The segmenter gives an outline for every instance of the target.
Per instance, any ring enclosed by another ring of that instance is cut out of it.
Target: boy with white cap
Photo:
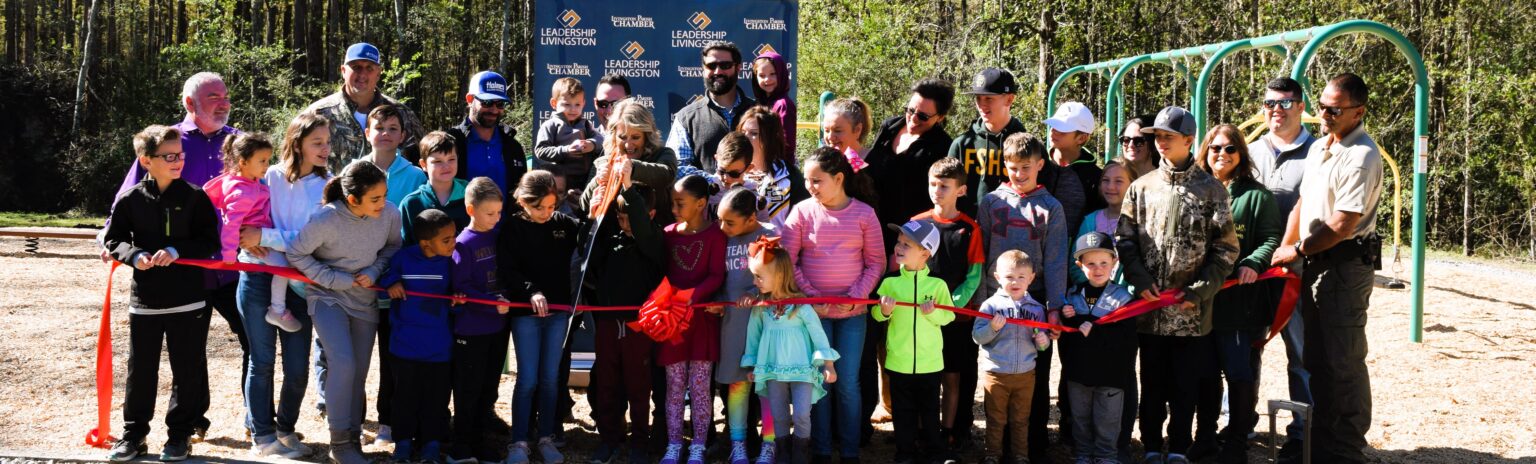
[[[1096,127],[1096,123],[1093,113],[1082,102],[1070,101],[1059,106],[1052,117],[1043,122],[1050,128],[1051,161],[1059,166],[1071,169],[1077,176],[1082,185],[1085,200],[1083,211],[1087,212],[1096,211],[1105,207],[1106,203],[1099,192],[1099,184],[1102,172],[1093,153],[1086,151],[1085,147]]]

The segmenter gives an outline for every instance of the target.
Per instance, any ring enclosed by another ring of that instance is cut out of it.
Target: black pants
[[[1198,392],[1198,379],[1212,368],[1214,353],[1208,336],[1184,337],[1140,334],[1140,347],[1142,400],[1140,406],[1140,428],[1145,449],[1149,452],[1161,452],[1164,446],[1163,423],[1168,422],[1167,453],[1184,454],[1193,443],[1192,428]]]
[[[946,449],[941,437],[939,420],[940,394],[939,388],[942,378],[942,373],[915,374],[902,374],[886,369],[891,381],[892,404],[895,410],[891,412],[897,445],[897,459],[908,458],[917,459],[920,443],[930,455],[943,453]]]
[[[455,336],[452,352],[452,394],[454,407],[453,428],[455,445],[468,453],[482,448],[487,418],[495,414],[495,403],[501,375],[508,351],[509,331],[503,330],[492,334],[471,336]]]
[[[393,399],[392,433],[397,444],[415,440],[423,443],[446,439],[449,426],[448,405],[451,384],[450,377],[451,366],[449,362],[427,362],[412,360],[390,355],[392,359],[395,390]]]
[[[149,432],[157,395],[161,347],[167,352],[173,377],[168,409],[165,421],[170,441],[184,440],[192,435],[194,427],[199,426],[210,405],[206,350],[208,329],[211,311],[206,307],[192,311],[154,315],[129,314],[129,335],[130,341],[125,398],[123,405],[124,431],[122,438],[133,441],[142,441]]]
[[[1303,274],[1301,305],[1305,327],[1303,356],[1305,366],[1311,374],[1311,389],[1314,401],[1312,440],[1318,462],[1364,462],[1363,448],[1367,445],[1364,435],[1369,430],[1372,410],[1369,374],[1365,361],[1368,347],[1365,329],[1370,296],[1373,290],[1374,266],[1361,263],[1358,257],[1341,257],[1330,263],[1308,262]]]
[[[390,337],[391,333],[388,315],[388,311],[380,311],[377,334],[379,358],[379,379],[395,379],[393,363],[396,358],[390,353]],[[381,426],[393,426],[392,415],[396,386],[394,382],[385,382],[381,381],[376,399],[377,421]],[[366,417],[366,410],[359,411],[359,413]]]
[[[945,392],[946,395],[955,395],[958,399],[949,436],[959,445],[972,439],[972,425],[974,421],[974,398],[978,383],[979,371],[978,361],[979,347],[972,340],[970,335],[974,318],[958,318],[954,321],[941,327],[945,343],[944,352],[944,373],[957,375],[956,392]]]

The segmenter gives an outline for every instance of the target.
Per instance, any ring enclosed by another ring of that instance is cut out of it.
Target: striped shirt
[[[795,281],[808,296],[817,296],[867,298],[879,282],[885,265],[881,227],[873,208],[862,202],[850,199],[849,205],[838,211],[829,210],[813,198],[797,203],[789,214],[781,233],[782,245],[795,263]],[[824,319],[843,319],[862,315],[865,311],[864,305],[857,305],[851,310],[828,313]]]

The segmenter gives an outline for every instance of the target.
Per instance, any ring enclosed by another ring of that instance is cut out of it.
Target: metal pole
[[[1109,134],[1118,135],[1123,129],[1124,124],[1123,109],[1121,105],[1121,87],[1124,79],[1131,69],[1138,65],[1152,60],[1152,55],[1140,55],[1126,60],[1115,72],[1106,91],[1108,102],[1105,115],[1106,129]],[[1111,159],[1119,155],[1120,145],[1116,143],[1107,145],[1106,151]]]
[[[818,140],[818,146],[825,146],[825,139],[823,130],[821,127],[820,120],[830,102],[836,98],[834,93],[830,91],[825,91],[820,94],[819,99],[817,128]]]

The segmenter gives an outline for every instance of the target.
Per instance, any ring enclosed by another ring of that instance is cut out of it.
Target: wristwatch
[[[1297,256],[1305,257],[1306,255],[1302,250],[1302,243],[1303,242],[1299,241],[1293,245],[1293,250]]]

